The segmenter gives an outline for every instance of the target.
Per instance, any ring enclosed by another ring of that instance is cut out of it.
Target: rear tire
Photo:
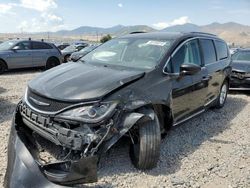
[[[215,108],[219,108],[218,109],[223,107],[226,101],[229,88],[229,86],[228,81],[224,81],[224,82],[221,87],[220,92],[215,105]]]
[[[55,58],[51,57],[53,58],[49,58],[47,61],[45,69],[46,67],[46,70],[52,69],[51,68],[55,67],[60,64],[59,60]]]
[[[0,60],[0,74],[2,74],[7,70],[7,66],[6,66],[5,62],[4,62]]]
[[[137,138],[134,139],[134,144],[131,145],[130,150],[130,156],[133,163],[138,169],[146,170],[147,169],[151,169],[155,167],[156,167],[160,155],[160,151],[161,135],[159,121],[156,115],[155,114],[155,119],[150,121],[139,123],[138,124],[138,133]]]

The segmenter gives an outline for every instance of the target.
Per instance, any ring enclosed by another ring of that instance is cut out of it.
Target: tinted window
[[[77,51],[83,50],[82,49],[86,47],[84,46],[78,46],[76,47]]]
[[[193,40],[193,41],[188,42],[179,49],[173,57],[172,59],[172,63],[173,71],[176,73],[180,72],[180,67],[181,65],[186,63],[190,63],[198,65],[201,65],[201,60],[199,48],[198,42],[197,40]]]
[[[204,56],[204,60],[205,64],[208,64],[216,62],[216,54],[213,42],[212,40],[205,39],[201,39],[200,41],[202,48]]]
[[[32,42],[32,48],[35,49],[51,49],[53,48],[49,45],[45,43],[39,42]]]
[[[236,53],[232,56],[233,61],[234,60],[245,61],[250,61],[250,51],[241,51]]]
[[[30,46],[30,42],[26,41],[28,42],[21,42],[16,45],[17,46],[19,46],[19,50],[30,50],[31,49]]]
[[[218,57],[219,60],[226,59],[228,56],[228,50],[227,45],[223,42],[219,41],[215,41],[215,44]]]

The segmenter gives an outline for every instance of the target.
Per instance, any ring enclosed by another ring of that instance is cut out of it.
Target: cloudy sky
[[[186,1],[182,0],[127,0],[0,0],[0,32],[27,32],[54,31],[64,29],[73,29],[80,26],[89,26],[108,27],[120,24],[125,25],[132,25],[143,24],[151,26],[155,28],[160,29],[178,24],[191,23],[202,25],[208,24],[214,22],[219,22],[223,23],[231,21],[247,25],[250,25],[250,0],[190,0]]]

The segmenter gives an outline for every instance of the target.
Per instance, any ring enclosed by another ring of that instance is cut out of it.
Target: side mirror
[[[187,64],[182,64],[180,68],[180,75],[192,75],[198,73],[200,70],[201,72],[201,67],[198,65],[190,63],[185,63]]]
[[[19,50],[21,50],[21,47],[19,46],[15,46],[11,49],[14,51]]]

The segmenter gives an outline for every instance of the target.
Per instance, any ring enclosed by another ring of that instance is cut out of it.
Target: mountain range
[[[0,40],[3,40],[15,38],[22,38],[43,39],[56,42],[57,41],[69,42],[81,39],[86,40],[95,41],[99,41],[102,36],[109,34],[113,37],[117,37],[128,34],[135,31],[152,32],[158,31],[159,32],[192,32],[190,31],[199,32],[205,32],[215,34],[226,41],[230,44],[235,44],[235,46],[250,47],[250,26],[237,23],[234,22],[220,23],[215,22],[207,25],[199,25],[188,23],[181,25],[176,25],[172,26],[159,30],[158,30],[146,25],[135,25],[131,26],[117,25],[112,27],[106,28],[100,27],[82,26],[72,30],[60,30],[56,32],[49,32],[27,33],[0,33]]]
[[[189,32],[193,31],[198,32],[206,32],[210,33],[215,34],[227,41],[227,42],[242,46],[250,46],[250,26],[240,24],[233,22],[223,23],[223,24],[215,22],[208,25],[201,26],[189,23],[181,25],[177,25],[165,28],[166,29],[158,30],[146,25],[141,25],[127,26],[119,25],[107,28],[98,27],[82,26],[78,28],[71,30],[62,30],[55,32],[51,33],[52,36],[75,36],[94,35],[94,36],[98,35],[102,35],[109,34],[115,37],[125,35],[135,31],[152,32],[156,31],[165,32]]]
[[[104,34],[119,35],[117,36],[128,34],[131,32],[138,31],[151,32],[155,31],[176,32],[188,32],[192,31],[203,32],[212,32],[215,34],[226,31],[229,32],[233,32],[237,31],[244,32],[249,32],[250,30],[250,26],[239,24],[234,22],[230,22],[222,24],[220,23],[214,22],[214,23],[207,25],[200,26],[193,24],[189,23],[181,25],[177,25],[171,26],[161,30],[157,30],[149,26],[145,25],[141,25],[127,26],[119,25],[107,28],[97,27],[86,26],[82,26],[72,30],[60,30],[51,34],[58,35],[66,35],[70,36],[77,35],[89,35]]]

